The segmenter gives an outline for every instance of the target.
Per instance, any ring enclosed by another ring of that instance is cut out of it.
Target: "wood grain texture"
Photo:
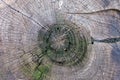
[[[31,53],[30,53],[32,49],[36,48],[37,41],[38,31],[42,28],[48,29],[49,27],[48,26],[53,24],[62,19],[73,22],[74,23],[79,27],[83,27],[87,29],[88,30],[91,37],[96,40],[103,40],[109,38],[116,38],[120,37],[120,0],[1,0],[0,3],[0,80],[30,80],[32,79],[28,78],[21,72],[19,67],[23,64],[23,60],[21,60],[20,56],[24,54],[27,54],[31,56]],[[54,65],[52,68],[51,73],[48,80],[120,80],[120,41],[113,43],[96,42],[92,45],[92,50],[89,56],[89,60],[88,62],[83,69],[79,69],[79,67],[73,67],[71,68]],[[30,62],[31,57],[26,59],[26,61]]]

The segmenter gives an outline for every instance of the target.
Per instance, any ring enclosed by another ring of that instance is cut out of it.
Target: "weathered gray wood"
[[[71,21],[79,26],[85,27],[89,32],[91,36],[92,37],[96,40],[102,40],[108,38],[115,38],[120,37],[120,0],[1,0],[0,3],[0,76],[0,80],[8,80],[9,76],[12,80],[12,78],[16,80],[29,80],[31,79],[26,79],[24,75],[20,72],[19,68],[21,63],[23,63],[20,57],[20,56],[24,54],[24,52],[28,52],[32,49],[36,47],[38,31],[43,27],[48,28],[47,26],[53,24],[62,19],[67,19],[65,20]],[[90,54],[89,58],[90,58],[88,63],[83,69],[79,69],[79,67],[73,67],[72,69],[64,67],[54,65],[52,68],[51,75],[49,79],[50,80],[120,80],[120,41],[119,41],[115,43],[104,43],[95,42],[92,46],[92,51]],[[9,71],[10,69],[10,71],[9,75],[5,73]],[[30,59],[26,59],[27,61],[31,61]],[[6,78],[4,77],[8,77],[8,78],[4,79]],[[30,54],[29,52],[28,55]]]

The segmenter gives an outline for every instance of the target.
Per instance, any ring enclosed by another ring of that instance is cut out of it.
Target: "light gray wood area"
[[[102,40],[108,38],[120,38],[120,0],[0,0],[0,80],[32,80],[27,78],[24,74],[22,74],[19,67],[23,62],[20,57],[21,56],[25,53],[29,55],[30,54],[31,55],[29,51],[35,48],[37,43],[38,43],[37,40],[38,32],[41,28],[45,27],[45,29],[48,29],[48,26],[54,24],[58,21],[64,19],[68,21],[70,21],[74,23],[80,27],[82,26],[88,30],[91,37],[95,40]],[[92,49],[89,56],[89,60],[83,69],[79,69],[79,67],[74,67],[70,68],[54,65],[51,70],[51,75],[48,80],[120,80],[120,41],[118,40],[117,42],[111,43],[107,43],[94,41],[94,44],[92,44]],[[26,60],[29,61],[28,57]]]

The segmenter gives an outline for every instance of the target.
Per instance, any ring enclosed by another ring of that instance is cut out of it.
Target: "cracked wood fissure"
[[[115,11],[120,13],[120,10],[118,9],[116,9],[112,8],[114,9],[110,8],[112,9],[107,9],[101,10],[90,12],[82,12],[84,13],[79,12],[73,13],[75,12],[71,13],[73,12],[65,12],[68,14],[91,14],[104,12],[111,11]]]
[[[92,38],[90,39],[92,39],[92,43],[97,42],[110,43],[115,43],[120,41],[120,37],[116,37],[118,38],[108,38],[100,40],[99,40]]]

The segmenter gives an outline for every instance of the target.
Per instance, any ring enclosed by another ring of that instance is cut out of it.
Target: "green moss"
[[[41,77],[42,73],[40,71],[36,70],[33,75],[34,79],[35,80],[39,80]]]
[[[50,70],[50,65],[45,66],[47,65],[41,65],[38,67],[39,68],[35,70],[33,74],[34,80],[42,80],[46,77]]]

